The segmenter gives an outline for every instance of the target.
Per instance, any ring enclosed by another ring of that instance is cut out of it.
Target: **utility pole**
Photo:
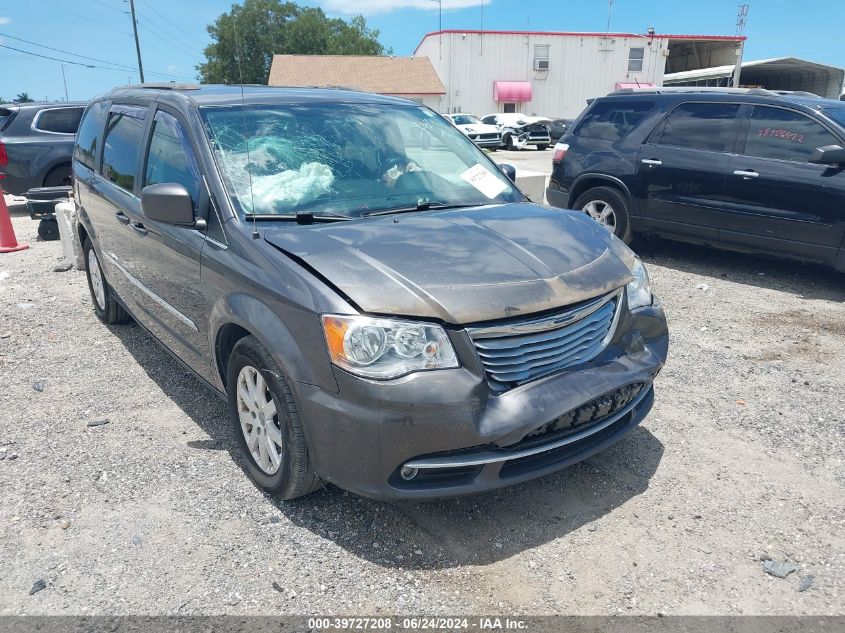
[[[64,89],[65,93],[66,101],[69,101],[67,85],[65,73],[65,64],[61,64],[62,73],[63,77]]]
[[[744,41],[740,41],[736,53],[737,59],[732,80],[732,88],[738,88],[740,84],[740,78],[744,47]],[[744,30],[749,8],[749,4],[739,4],[736,26],[736,35],[741,36]]]
[[[138,33],[136,16],[135,11],[134,0],[129,0],[131,16],[138,62],[139,74],[141,83],[144,83],[144,77]]]

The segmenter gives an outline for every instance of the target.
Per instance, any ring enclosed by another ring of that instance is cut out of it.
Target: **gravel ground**
[[[58,242],[36,242],[36,224],[17,211],[13,221],[19,238],[32,244],[29,250],[0,258],[0,614],[254,614],[501,613],[528,614],[842,614],[845,583],[843,434],[845,379],[845,277],[825,270],[656,241],[634,244],[648,262],[654,288],[665,303],[673,339],[669,362],[657,381],[655,408],[643,425],[609,450],[551,477],[482,496],[425,504],[380,504],[331,488],[294,503],[279,503],[262,495],[244,474],[223,405],[135,325],[106,328],[94,317],[83,272],[50,272],[62,253]],[[796,569],[783,579],[763,572],[772,563],[787,562]]]

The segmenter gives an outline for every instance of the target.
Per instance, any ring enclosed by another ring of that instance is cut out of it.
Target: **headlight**
[[[628,306],[629,310],[631,310],[652,304],[652,296],[648,274],[644,265],[639,257],[635,257],[631,272],[634,278],[626,287]]]
[[[459,364],[445,330],[441,326],[418,322],[358,316],[322,315],[322,322],[325,335],[332,362],[351,373],[367,378],[390,379],[415,371],[433,369],[458,368]]]

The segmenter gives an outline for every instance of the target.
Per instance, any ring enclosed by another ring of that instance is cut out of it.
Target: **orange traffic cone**
[[[27,249],[30,245],[18,243],[16,238],[7,206],[5,202],[4,193],[0,187],[0,253],[4,253],[18,251]]]

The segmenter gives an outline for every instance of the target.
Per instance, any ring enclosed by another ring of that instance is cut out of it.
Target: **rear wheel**
[[[544,151],[548,148],[548,144],[538,144],[535,148],[539,151]]]
[[[47,175],[44,180],[44,186],[47,187],[68,186],[72,186],[72,180],[71,165],[60,165],[52,169]]]
[[[118,324],[128,321],[130,317],[126,311],[115,298],[112,288],[105,279],[99,259],[93,246],[89,239],[86,239],[83,246],[86,268],[86,274],[95,312],[98,318],[106,324]]]
[[[281,370],[269,352],[252,336],[246,336],[236,343],[230,356],[227,374],[227,390],[231,420],[250,475],[260,488],[274,496],[288,500],[308,494],[320,488],[320,482],[312,470],[302,424],[293,393]]]
[[[575,202],[572,208],[582,211],[625,242],[630,244],[631,238],[629,207],[627,200],[618,190],[611,187],[596,187],[584,192]]]
[[[58,240],[60,237],[58,223],[56,218],[49,217],[47,218],[42,218],[39,223],[38,228],[38,236],[45,241],[49,241]]]

